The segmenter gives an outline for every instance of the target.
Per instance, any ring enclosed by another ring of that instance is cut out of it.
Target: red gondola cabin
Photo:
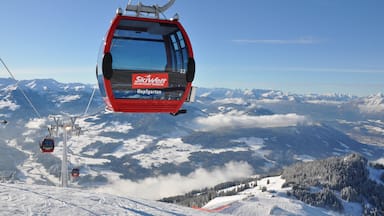
[[[79,168],[73,168],[71,172],[71,176],[74,178],[75,178],[79,177],[80,173],[80,172]]]
[[[43,153],[50,153],[54,151],[55,144],[54,143],[54,139],[50,137],[47,137],[43,139],[40,143],[40,148]]]
[[[195,73],[195,63],[191,44],[186,32],[178,20],[167,20],[143,17],[125,16],[118,13],[112,22],[100,51],[96,71],[100,90],[108,107],[115,112],[171,113],[178,113],[181,107],[188,97],[190,93]]]

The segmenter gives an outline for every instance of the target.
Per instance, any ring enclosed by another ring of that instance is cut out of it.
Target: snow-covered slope
[[[325,215],[336,215],[340,213],[308,205],[292,197],[287,196],[287,192],[292,188],[287,187],[283,188],[285,181],[280,175],[275,177],[268,177],[257,181],[257,187],[243,191],[237,195],[222,197],[218,197],[212,200],[202,208],[212,212],[218,212],[226,214],[242,216],[261,215],[316,215],[320,216]],[[351,205],[354,207],[352,211],[344,212],[348,215],[355,215],[357,216],[361,214],[361,207]]]
[[[258,180],[252,179],[236,184],[229,183],[220,185],[210,189],[199,191],[193,198],[189,195],[184,196],[189,203],[198,202],[205,199],[203,194],[211,194],[208,196],[215,197],[207,203],[201,208],[209,212],[217,212],[235,215],[357,215],[382,215],[384,212],[384,205],[382,201],[384,197],[384,165],[377,162],[369,162],[364,158],[357,154],[350,154],[350,155],[339,157],[332,157],[327,159],[295,164],[284,169],[281,176],[266,177]],[[179,203],[184,203],[182,197],[177,197]],[[220,187],[224,185],[231,185],[225,189]],[[229,196],[220,196],[220,194],[234,194]],[[173,200],[169,197],[168,201]]]
[[[317,216],[326,215],[353,215],[358,216],[362,214],[362,207],[356,203],[344,203],[345,207],[345,212],[341,213],[309,205],[292,197],[287,196],[287,192],[290,188],[282,187],[285,181],[279,176],[275,177],[267,177],[257,182],[258,187],[244,191],[237,195],[229,197],[220,197],[216,198],[203,207],[210,210],[213,208],[222,210],[218,211],[209,211],[212,212],[219,212],[225,214],[243,216],[250,215],[319,215]]]
[[[384,94],[380,93],[379,94],[373,95],[370,96],[361,100],[358,104],[359,109],[363,112],[366,113],[382,113],[384,110]]]
[[[130,198],[100,193],[93,193],[86,191],[77,189],[63,188],[44,186],[21,184],[10,184],[0,183],[0,215],[53,215],[58,216],[63,215],[135,215],[144,216],[154,215],[163,216],[170,215],[168,216],[197,215],[207,215],[204,212],[184,207],[153,201],[144,200],[136,198]]]

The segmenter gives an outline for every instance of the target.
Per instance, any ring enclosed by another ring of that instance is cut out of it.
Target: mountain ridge
[[[286,215],[307,215],[311,214],[322,215],[382,215],[384,212],[384,206],[382,202],[384,191],[384,164],[368,162],[367,159],[356,153],[352,154],[318,160],[297,163],[284,168],[281,173],[276,176],[270,175],[261,177],[259,176],[238,181],[222,183],[211,188],[193,191],[183,195],[161,199],[163,202],[176,203],[180,205],[192,207],[197,206],[212,212],[217,212],[238,215],[242,212],[245,213],[243,209],[250,209],[250,205],[255,209],[256,203],[265,210],[261,211],[254,210],[255,215],[266,215],[269,209],[269,215],[275,215],[274,212],[278,210]],[[297,205],[296,200],[300,200],[304,203],[299,214],[292,206]],[[310,206],[328,210],[331,212],[322,212],[320,209],[313,213],[311,208],[306,208],[305,204]],[[265,203],[259,204],[265,199],[273,203]]]
[[[47,80],[46,86],[44,80],[19,82],[21,86],[44,118],[37,118],[21,93],[8,78],[4,84],[0,78],[0,119],[6,119],[9,123],[0,127],[0,157],[5,159],[3,170],[13,174],[13,180],[55,185],[59,183],[63,136],[60,132],[57,137],[57,145],[53,154],[41,154],[37,144],[48,134],[47,127],[55,124],[47,115],[59,114],[63,117],[78,115],[76,125],[83,129],[83,133],[78,135],[71,133],[68,141],[69,153],[69,168],[80,167],[81,177],[71,183],[72,186],[96,190],[102,187],[117,193],[136,193],[129,189],[119,191],[119,184],[132,185],[137,188],[149,188],[157,183],[165,183],[167,188],[176,182],[189,182],[190,188],[182,185],[168,194],[159,191],[153,192],[151,199],[180,194],[188,191],[247,176],[251,173],[264,174],[277,171],[286,166],[296,162],[311,159],[320,159],[332,156],[343,155],[350,152],[358,152],[373,160],[381,158],[383,154],[382,135],[379,130],[384,130],[384,116],[379,113],[363,113],[357,108],[354,97],[343,103],[312,103],[302,102],[313,98],[292,100],[279,91],[263,90],[199,89],[195,103],[184,104],[189,113],[175,117],[165,114],[129,114],[104,112],[103,100],[97,90],[87,116],[83,114],[93,90],[91,85],[57,83],[53,80]],[[14,162],[5,161],[7,151],[12,154]],[[342,101],[349,97],[335,95],[337,100]],[[215,177],[212,173],[220,173],[221,178]],[[204,181],[207,176],[213,181]]]

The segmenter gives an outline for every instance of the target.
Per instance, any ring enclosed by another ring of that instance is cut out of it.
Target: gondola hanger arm
[[[174,3],[177,0],[169,0],[166,4],[162,6],[154,5],[150,6],[146,5],[143,5],[140,1],[137,5],[133,5],[129,2],[126,8],[126,11],[131,12],[136,12],[137,17],[138,16],[142,13],[154,14],[158,19],[160,13],[162,13],[169,9]]]

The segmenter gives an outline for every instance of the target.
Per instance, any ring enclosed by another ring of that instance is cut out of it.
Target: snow
[[[87,87],[83,85],[79,85],[81,86],[76,86],[72,88],[76,91],[80,91],[85,89]]]
[[[379,113],[384,111],[384,95],[381,93],[376,94],[378,95],[372,95],[364,99],[363,103],[358,105],[358,109],[359,108],[361,112],[368,113]]]
[[[262,138],[254,137],[242,137],[244,138],[235,139],[230,142],[239,143],[244,143],[248,146],[241,146],[243,147],[236,146],[227,148],[213,149],[209,149],[203,148],[198,145],[193,145],[183,142],[181,138],[168,138],[160,140],[155,144],[156,149],[150,153],[143,153],[132,156],[140,161],[140,165],[145,168],[149,168],[158,167],[167,163],[178,164],[189,161],[189,157],[195,152],[208,152],[214,154],[218,154],[229,151],[233,152],[250,151],[262,156],[268,153],[268,152],[261,150],[264,146],[264,141]],[[152,140],[150,139],[138,141],[139,137],[135,139],[130,139],[126,141],[124,145],[114,152],[110,154],[104,154],[104,156],[109,155],[113,155],[118,158],[127,154],[131,154],[136,153],[142,150],[149,145],[154,138]]]
[[[80,152],[82,148],[82,144],[86,143],[87,142],[77,141],[80,139],[72,138],[67,143],[70,157],[69,158],[69,162],[72,164],[77,164],[82,163],[80,164],[95,165],[102,165],[106,163],[109,163],[110,161],[109,159],[101,158],[97,158],[87,157],[87,155],[90,156],[94,155],[97,151],[95,148],[93,152],[89,151],[81,153]],[[55,151],[51,154],[61,159],[62,158],[63,150],[63,144],[62,142],[58,142],[55,148]]]
[[[125,140],[121,146],[116,149],[113,153],[107,154],[103,154],[103,156],[113,155],[114,156],[118,158],[121,158],[128,154],[131,154],[139,152],[143,150],[152,143],[155,138],[155,137],[150,136],[146,135],[141,135],[137,137],[132,139]]]
[[[31,119],[30,121],[26,123],[25,127],[28,129],[32,129],[37,130],[41,128],[46,125],[46,120],[44,119],[38,118],[40,119],[34,118],[36,119]],[[27,133],[28,135],[28,132]]]
[[[327,215],[339,215],[341,214],[320,208],[314,207],[306,204],[287,195],[287,191],[292,188],[281,188],[285,181],[280,175],[275,177],[268,177],[257,181],[257,186],[253,188],[244,191],[235,196],[219,197],[212,200],[202,208],[212,212],[218,212],[226,214],[242,216],[261,215],[320,215],[318,216]],[[349,215],[361,215],[361,209],[356,205],[352,204],[347,206],[346,213]]]
[[[286,191],[290,188],[280,188],[285,181],[279,177],[267,177],[257,182],[258,186],[233,196],[221,197],[216,198],[204,206],[202,210],[198,210],[166,203],[142,199],[135,197],[118,196],[102,192],[96,192],[83,189],[65,188],[48,186],[25,184],[16,184],[0,183],[0,208],[1,215],[160,215],[197,215],[242,215],[240,216],[252,215],[341,215],[338,213],[307,205],[293,198],[287,196]],[[361,215],[361,207],[354,203],[345,205],[345,215]],[[268,190],[262,191],[263,186]]]
[[[266,98],[262,99],[257,100],[257,102],[262,103],[269,104],[273,104],[282,102],[283,100],[276,98],[272,99]]]
[[[36,156],[38,148],[36,141],[36,134],[43,137],[46,132],[42,134],[43,128],[48,127],[45,119],[31,119],[25,126],[22,139],[8,139],[5,144],[25,154],[26,159],[16,167],[20,172],[20,180],[25,182],[25,185],[18,184],[12,185],[0,184],[0,215],[43,215],[48,214],[71,215],[75,214],[86,215],[97,214],[136,215],[183,215],[204,214],[189,209],[161,204],[151,201],[138,200],[137,197],[153,199],[182,194],[189,191],[248,176],[254,173],[250,165],[244,162],[232,162],[210,169],[198,169],[185,176],[175,173],[167,175],[159,175],[138,180],[134,182],[121,178],[121,174],[104,168],[96,169],[91,165],[101,165],[112,162],[106,156],[121,158],[128,154],[137,160],[144,168],[155,169],[169,163],[177,166],[188,161],[191,155],[196,152],[209,152],[215,154],[232,151],[251,151],[259,156],[269,155],[264,149],[268,138],[248,137],[234,138],[228,141],[234,145],[224,148],[206,149],[201,146],[188,144],[183,142],[181,129],[159,137],[151,136],[147,134],[137,134],[127,137],[119,134],[132,134],[135,124],[116,121],[105,121],[101,118],[94,116],[87,119],[79,119],[79,125],[89,131],[77,137],[72,135],[68,143],[70,164],[80,165],[82,174],[93,176],[106,176],[106,183],[96,188],[89,188],[85,190],[77,190],[38,186],[30,185],[39,182],[55,185],[59,185],[59,179],[43,166]],[[286,195],[286,189],[280,188],[284,181],[278,178],[271,177],[258,182],[258,186],[235,196],[217,198],[211,201],[205,208],[216,209],[222,207],[221,212],[233,215],[331,215],[335,213],[312,207]],[[234,94],[228,91],[225,98],[210,102],[217,105],[224,104],[234,104],[239,106],[217,106],[222,113],[210,115],[210,111],[215,109],[204,109],[209,115],[201,118],[196,118],[195,122],[205,130],[216,130],[218,125],[226,127],[254,128],[295,126],[299,124],[308,123],[308,117],[292,113],[260,116],[254,116],[241,109],[248,110],[252,107],[260,106],[258,102],[273,103],[296,98],[277,92],[272,92],[262,95],[267,98],[249,100],[233,97]],[[6,97],[0,101],[0,111],[17,110],[19,106]],[[383,134],[384,122],[377,120],[374,124],[363,127],[372,133]],[[343,203],[346,210],[346,215],[354,215],[362,209],[355,204]],[[65,103],[81,99],[77,92],[67,96],[60,96],[58,100]],[[51,154],[59,159],[62,155],[62,142],[59,136],[55,152]],[[371,179],[378,181],[382,172],[376,170],[370,171]],[[112,144],[110,149],[104,153],[98,149],[100,144]],[[294,157],[305,161],[315,159],[309,155],[301,154]],[[384,106],[379,97],[376,101],[368,105],[375,108]],[[22,142],[33,143],[33,147],[22,148]],[[340,153],[348,148],[345,143],[340,142]],[[320,99],[306,102],[319,103],[330,103]],[[28,87],[35,88],[35,83],[31,82]],[[75,87],[76,91],[81,90],[84,86]],[[137,198],[124,198],[128,194]],[[74,182],[71,187],[81,187]],[[106,191],[116,196],[104,194]],[[207,97],[211,93],[206,93],[203,97]],[[128,165],[132,161],[128,161],[123,163]],[[367,155],[370,150],[365,148]],[[248,108],[238,108],[242,105]],[[101,157],[94,157],[99,153]],[[264,193],[263,186],[267,189]],[[247,94],[252,95],[250,90]],[[86,185],[90,187],[95,185]]]
[[[201,94],[200,97],[209,97],[211,94],[211,92],[208,92]]]
[[[235,142],[243,142],[250,147],[251,151],[259,151],[263,146],[264,148],[264,139],[256,137],[244,137],[234,140],[231,141]]]
[[[35,80],[33,81],[32,81],[26,84],[26,87],[28,87],[32,89],[36,87],[36,85],[37,85]]]
[[[382,164],[384,165],[384,157],[378,159],[372,162]]]
[[[216,100],[211,103],[216,104],[233,104],[242,105],[246,104],[246,101],[242,98],[226,98],[224,99]]]
[[[181,138],[167,138],[169,139],[162,140],[156,143],[156,150],[150,153],[139,154],[134,156],[134,158],[140,160],[140,165],[146,168],[150,168],[154,166],[157,167],[162,166],[160,165],[168,163],[179,164],[189,161],[189,157],[191,154],[199,149],[200,147],[189,144],[184,143]]]
[[[203,209],[207,209],[212,210],[218,209],[224,206],[225,207],[229,206],[229,204],[231,204],[240,200],[246,199],[249,196],[245,195],[232,195],[234,196],[230,196],[218,197],[214,199],[204,206]]]
[[[7,140],[7,145],[25,153],[27,155],[27,159],[21,164],[17,166],[17,167],[20,172],[20,178],[27,183],[33,184],[32,183],[41,181],[45,180],[49,180],[51,182],[55,184],[59,184],[59,182],[58,178],[50,174],[49,173],[41,163],[38,163],[34,152],[23,149],[18,143],[16,139],[11,139],[13,140]]]
[[[149,215],[157,215],[161,216],[172,215],[207,215],[206,213],[189,208],[174,205],[165,203],[134,198],[115,196],[103,193],[96,193],[78,189],[53,187],[22,184],[10,184],[0,183],[0,211],[1,215]],[[218,214],[208,214],[211,215],[220,215]]]
[[[8,92],[16,90],[17,87],[15,86],[9,86],[5,88],[4,89],[5,94],[2,94],[0,91],[0,110],[6,108],[12,111],[15,111],[21,106],[12,101],[12,94],[6,93]]]
[[[64,188],[58,187],[15,183],[17,184],[0,183],[0,211],[1,215],[160,215],[192,215],[236,215],[238,216],[259,215],[341,215],[342,214],[320,208],[310,206],[292,197],[290,197],[285,193],[291,188],[281,188],[285,180],[280,176],[270,177],[259,180],[256,187],[244,191],[235,196],[220,197],[213,199],[200,210],[134,197],[128,197],[123,195],[118,196],[109,194],[107,189],[100,188],[98,192],[87,189]],[[357,203],[343,203],[345,210],[344,215],[360,215],[362,210]],[[125,189],[128,185],[120,184],[121,189]],[[163,185],[153,185],[153,187],[162,188]]]
[[[368,125],[364,125],[364,129],[365,128],[370,132],[374,134],[380,134],[384,135],[384,127],[380,127]]]
[[[118,131],[120,133],[129,133],[129,131],[133,129],[131,123],[125,123],[114,121],[113,121],[109,123],[113,126],[103,127],[103,132],[116,132]]]
[[[339,144],[347,150],[351,148],[346,144],[340,141],[339,140]]]
[[[294,159],[301,161],[306,162],[314,161],[315,159],[315,158],[309,155],[296,155],[295,154]]]
[[[66,103],[80,99],[82,97],[79,95],[67,95],[65,96],[61,96],[57,98],[58,101],[62,103]]]
[[[20,107],[20,106],[16,104],[11,101],[7,100],[0,100],[0,109],[8,108],[9,110],[14,111]]]
[[[249,176],[254,172],[248,163],[229,163],[209,170],[203,169],[198,169],[186,176],[181,176],[180,174],[160,175],[150,178],[145,178],[135,182],[124,179],[121,179],[121,173],[114,172],[109,170],[99,169],[93,167],[112,162],[105,156],[112,156],[117,158],[121,158],[125,155],[132,154],[132,157],[138,159],[140,164],[144,167],[152,168],[158,166],[167,165],[167,163],[178,164],[188,161],[191,154],[202,151],[211,152],[216,151],[213,149],[205,149],[198,145],[192,145],[183,142],[180,137],[176,138],[165,137],[161,138],[142,134],[132,138],[125,139],[124,136],[115,136],[119,138],[107,137],[109,133],[129,133],[133,126],[129,123],[123,124],[111,121],[110,122],[96,123],[88,118],[80,118],[76,121],[83,128],[87,128],[87,132],[78,136],[69,135],[70,138],[67,143],[69,151],[68,161],[72,166],[81,167],[81,175],[99,176],[101,172],[107,179],[104,185],[89,185],[93,191],[108,192],[115,194],[124,195],[129,194],[133,196],[151,199],[159,199],[165,197],[182,194],[193,190],[216,185],[223,182],[235,180]],[[36,162],[38,157],[31,151],[20,148],[18,149],[30,157],[26,160],[18,167],[21,173],[21,179],[30,184],[38,182],[47,182],[52,185],[59,185],[59,178],[50,175],[48,170],[43,166]],[[26,123],[27,130],[24,131],[25,140],[29,139],[31,143],[35,143],[32,138],[46,124],[44,120],[40,119],[32,119]],[[253,137],[244,137],[234,140],[234,142],[243,142],[247,145],[241,148],[246,151],[260,149],[264,139]],[[100,143],[113,144],[115,148],[97,158],[93,156],[100,152],[96,144],[94,147],[88,145],[91,143]],[[62,136],[61,131],[56,137],[57,144],[54,152],[50,155],[60,159],[62,156]],[[147,147],[156,149],[150,154],[145,151]],[[226,151],[230,151],[236,148],[236,146],[223,149]],[[17,146],[16,140],[9,143],[13,146]],[[71,186],[78,186],[75,181]]]
[[[336,105],[340,105],[344,103],[343,101],[338,101],[328,100],[324,100],[320,99],[322,100],[307,100],[306,103],[315,104],[327,104]]]

